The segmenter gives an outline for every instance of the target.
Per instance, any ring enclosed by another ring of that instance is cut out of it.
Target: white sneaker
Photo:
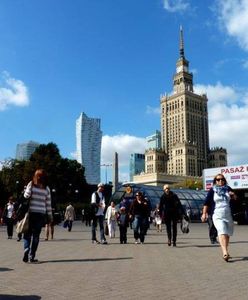
[[[137,240],[135,240],[135,244],[139,244],[141,243]]]

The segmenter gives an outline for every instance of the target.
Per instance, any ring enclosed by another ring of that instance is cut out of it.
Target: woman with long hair
[[[230,202],[232,199],[236,200],[236,196],[230,186],[227,185],[227,182],[223,174],[217,174],[214,178],[213,183],[213,187],[209,191],[206,198],[204,203],[202,216],[201,218],[203,223],[207,220],[208,214],[212,215],[213,222],[217,230],[219,242],[222,250],[223,259],[227,262],[230,258],[228,249],[230,237],[233,235],[233,218],[232,218]]]
[[[33,263],[39,260],[35,259],[36,253],[39,243],[39,239],[42,228],[44,226],[46,213],[51,223],[52,221],[51,194],[49,188],[47,184],[47,176],[46,172],[42,169],[37,169],[34,174],[32,181],[29,182],[25,190],[24,197],[26,198],[30,198],[29,207],[29,230],[25,233],[23,238],[24,242],[24,251],[23,262],[29,262]]]

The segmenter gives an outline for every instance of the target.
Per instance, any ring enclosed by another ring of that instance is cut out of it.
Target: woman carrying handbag
[[[25,198],[30,198],[29,207],[29,227],[28,231],[24,233],[24,238],[23,236],[24,244],[24,251],[23,262],[29,262],[33,263],[39,260],[35,259],[36,253],[39,243],[40,234],[45,222],[45,217],[47,213],[50,222],[52,222],[52,218],[51,197],[50,190],[47,184],[47,174],[43,169],[39,169],[35,171],[32,181],[29,182],[25,190],[24,195]]]

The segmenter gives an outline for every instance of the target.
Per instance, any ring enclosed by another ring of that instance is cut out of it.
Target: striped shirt
[[[50,216],[52,216],[51,199],[51,195],[49,187],[43,188],[39,188],[33,185],[32,182],[29,182],[25,190],[24,195],[25,198],[29,198],[31,196],[30,204],[29,207],[29,211],[37,213],[46,214],[46,213]]]

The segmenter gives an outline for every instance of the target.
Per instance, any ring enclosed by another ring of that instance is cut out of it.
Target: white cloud
[[[246,61],[244,61],[243,64],[244,69],[248,69],[248,60]]]
[[[211,147],[217,146],[221,146],[227,149],[228,157],[228,165],[234,165],[242,163],[247,163],[248,158],[247,153],[248,147],[247,143],[248,137],[248,117],[247,119],[248,111],[248,90],[244,90],[242,91],[234,87],[224,86],[218,82],[215,86],[207,85],[208,86],[200,85],[195,85],[195,93],[206,93],[209,101],[208,105],[209,125],[209,129],[210,143]]]
[[[149,114],[151,114],[160,115],[161,109],[160,111],[160,107],[152,107],[148,105],[147,105],[146,109],[146,113]]]
[[[119,135],[111,136],[107,135],[103,136],[102,140],[102,144],[101,163],[104,164],[113,164],[114,156],[115,151],[118,153],[119,171],[119,181],[125,181],[129,180],[129,159],[131,153],[144,153],[146,146],[146,139],[125,134],[121,134]],[[111,178],[112,174],[112,168],[110,174],[107,176]]]
[[[198,74],[198,70],[195,68],[194,68],[190,70],[191,72],[192,74],[193,72],[193,76],[194,75]]]
[[[247,33],[248,29],[248,0],[217,0],[217,13],[221,25],[227,32],[231,36],[237,39],[239,44],[244,50],[248,51],[248,37]]]
[[[77,154],[76,149],[75,151],[70,153],[70,155],[72,158],[73,159],[77,160],[75,159],[77,159]]]
[[[11,77],[10,76],[7,72],[3,72],[2,75],[2,81],[0,85],[0,111],[2,111],[6,109],[10,106],[27,106],[29,103],[29,98],[28,89],[22,81]]]
[[[222,85],[219,81],[215,86],[211,85],[205,85],[195,84],[194,89],[195,93],[200,94],[207,94],[210,103],[212,102],[217,103],[215,102],[220,102],[222,103],[224,101],[229,103],[234,102],[238,99],[238,95],[239,96],[237,92],[233,87],[227,86]]]
[[[184,11],[188,9],[189,5],[188,1],[182,0],[165,0],[163,1],[164,7],[164,9],[172,13],[176,12],[180,12]]]

